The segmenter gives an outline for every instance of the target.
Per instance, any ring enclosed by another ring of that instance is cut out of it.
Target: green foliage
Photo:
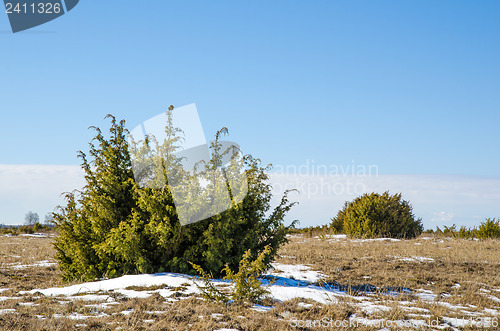
[[[194,270],[198,272],[201,278],[204,285],[199,285],[197,282],[196,285],[201,292],[204,299],[210,302],[221,303],[226,303],[230,300],[227,294],[221,290],[217,289],[211,280],[214,278],[212,273],[205,272],[201,266],[195,264],[190,262]]]
[[[388,191],[381,195],[376,193],[366,194],[357,198],[351,202],[346,202],[344,208],[338,212],[337,216],[332,221],[332,226],[337,232],[341,224],[343,232],[352,237],[364,237],[368,238],[381,237],[406,238],[413,238],[421,234],[423,230],[421,219],[415,219],[411,206],[408,201],[402,200],[401,194],[390,195]]]
[[[488,218],[485,222],[482,222],[477,231],[477,236],[479,239],[496,238],[500,238],[500,220],[497,220]]]
[[[127,145],[125,121],[117,122],[113,116],[107,115],[112,120],[108,139],[98,128],[94,128],[97,134],[90,144],[90,160],[84,152],[79,152],[85,174],[86,184],[82,190],[66,194],[67,204],[53,215],[59,231],[59,236],[55,241],[56,255],[65,280],[92,280],[126,274],[161,272],[166,271],[188,273],[196,273],[189,261],[218,276],[224,265],[228,265],[231,270],[237,270],[239,260],[249,248],[256,258],[269,244],[271,252],[263,261],[266,266],[270,264],[279,246],[286,242],[286,235],[295,223],[287,227],[283,223],[284,216],[294,204],[289,202],[286,192],[279,204],[271,211],[271,186],[267,183],[269,167],[260,167],[260,161],[247,154],[241,161],[246,168],[248,193],[242,201],[237,203],[233,200],[232,208],[224,212],[196,223],[182,226],[175,207],[170,186],[142,187],[135,181],[132,170],[132,157],[143,154],[160,163],[161,168],[141,168],[147,176],[156,171],[180,171],[178,165],[179,160],[171,157],[177,148],[181,133],[169,123],[165,129],[167,138],[161,144],[153,139],[144,141],[142,145]],[[213,153],[212,160],[205,165],[206,170],[220,163],[221,153]],[[219,136],[228,132],[226,128],[218,132],[212,150],[220,148]],[[158,153],[154,154],[148,146],[156,144]],[[171,120],[172,106],[167,113]],[[179,173],[181,177],[187,174]]]
[[[54,227],[52,227],[49,225],[45,224],[35,223],[36,224],[32,226],[28,225],[16,226],[17,225],[5,226],[0,227],[0,234],[14,235],[25,234],[33,234],[36,232],[47,232],[54,231]]]
[[[265,261],[271,253],[271,248],[268,244],[256,259],[252,261],[250,250],[247,250],[239,264],[239,270],[236,274],[227,265],[223,270],[227,275],[223,278],[230,280],[234,285],[232,296],[235,301],[243,301],[247,300],[253,303],[257,303],[261,301],[263,297],[269,294],[269,291],[261,287],[261,282],[258,278],[267,267]]]
[[[337,218],[332,219],[332,221],[330,225],[330,227],[334,234],[340,234],[344,232],[343,225],[343,218],[335,217]]]
[[[477,230],[474,228],[468,228],[464,226],[461,226],[456,237],[460,238],[461,239],[466,239],[473,238],[477,236]]]
[[[42,227],[43,229],[43,225],[37,222],[37,223],[34,224],[33,229],[34,232],[38,232]]]
[[[113,122],[109,131],[111,137],[107,140],[99,128],[94,128],[97,134],[90,144],[90,154],[93,159],[90,163],[86,154],[80,151],[79,156],[82,160],[82,167],[85,173],[86,184],[81,192],[66,193],[67,206],[60,208],[60,213],[54,213],[54,219],[59,231],[59,236],[55,241],[56,255],[65,280],[90,280],[138,271],[139,267],[134,259],[124,251],[135,250],[124,241],[117,242],[117,231],[134,225],[132,216],[137,212],[137,201],[130,159],[125,134],[124,121],[117,123],[115,117],[109,116]],[[128,234],[133,237],[137,237],[138,232]]]
[[[262,287],[262,283],[258,278],[267,268],[265,261],[272,251],[271,246],[267,245],[255,260],[252,260],[250,249],[245,252],[239,264],[238,272],[236,273],[227,265],[223,270],[226,274],[223,279],[230,281],[233,285],[233,291],[228,295],[215,287],[211,281],[212,275],[206,272],[199,265],[192,264],[193,267],[200,275],[204,284],[203,286],[197,285],[206,300],[213,302],[218,302],[227,303],[231,297],[236,302],[243,302],[248,301],[252,303],[260,303],[270,292]]]
[[[463,239],[467,239],[476,238],[477,236],[477,229],[475,228],[468,228],[464,226],[462,226],[457,231],[457,227],[454,223],[452,226],[448,227],[449,226],[444,226],[444,230],[441,230],[438,226],[436,232],[436,233],[443,236]]]
[[[25,225],[18,228],[12,232],[10,233],[15,234],[20,234],[22,233],[27,234],[31,234],[35,233],[34,226],[31,226]]]
[[[457,236],[456,229],[456,225],[454,224],[450,227],[444,225],[444,230],[442,231],[443,235],[448,236],[458,237]]]
[[[496,238],[500,238],[500,220],[497,220],[488,218],[484,223],[483,221],[478,228],[474,227],[470,228],[463,226],[457,231],[457,227],[454,223],[451,227],[445,226],[443,231],[438,227],[436,227],[435,234],[451,237],[465,239],[471,239],[476,238],[481,239]]]

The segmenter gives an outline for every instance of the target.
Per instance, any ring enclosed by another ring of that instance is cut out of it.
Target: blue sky
[[[6,14],[0,15],[0,37],[2,44],[0,76],[0,112],[3,124],[0,133],[0,165],[77,165],[76,151],[87,147],[92,134],[87,128],[92,125],[106,127],[104,117],[108,112],[127,120],[129,129],[165,110],[171,104],[179,106],[196,102],[207,138],[223,125],[229,127],[232,140],[238,142],[245,152],[277,165],[301,165],[312,159],[318,165],[376,164],[380,174],[459,175],[496,180],[500,175],[500,162],[498,125],[500,121],[500,2],[496,1],[261,1],[151,1],[146,3],[134,1],[82,1],[76,8],[59,19],[29,31],[12,35]],[[481,206],[490,217],[500,216],[497,206]],[[24,204],[16,215],[27,213]],[[430,214],[452,211],[432,210]]]

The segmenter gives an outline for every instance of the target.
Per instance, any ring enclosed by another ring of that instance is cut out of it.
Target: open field
[[[424,235],[414,240],[379,239],[373,240],[350,240],[341,235],[323,235],[312,237],[292,235],[288,244],[282,247],[273,270],[268,271],[268,275],[281,276],[270,288],[271,298],[264,301],[262,305],[220,305],[205,302],[199,298],[199,292],[189,276],[176,274],[134,275],[105,281],[82,284],[65,284],[60,280],[50,235],[0,236],[0,330],[36,329],[41,330],[103,329],[116,330],[269,330],[319,329],[321,325],[333,329],[380,330],[393,320],[392,329],[421,329],[452,330],[484,329],[480,323],[485,321],[487,329],[494,330],[500,314],[500,240],[464,240]],[[227,283],[216,281],[217,286],[228,287]],[[299,284],[293,279],[306,281]]]

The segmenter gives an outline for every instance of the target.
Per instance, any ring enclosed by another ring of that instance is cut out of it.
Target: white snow
[[[130,286],[139,286],[146,287],[158,285],[167,284],[172,287],[179,287],[184,284],[186,289],[182,293],[189,294],[195,294],[200,292],[194,283],[193,278],[187,275],[171,273],[156,274],[128,275],[113,279],[91,282],[68,286],[43,289],[34,289],[30,291],[20,291],[19,294],[34,294],[38,292],[46,296],[65,296],[72,300],[99,301],[114,301],[105,293],[111,291],[131,298],[136,297],[148,297],[154,293],[158,293],[164,297],[168,297],[176,291],[165,289],[161,289],[149,291],[145,291],[125,290]],[[344,292],[328,290],[317,286],[289,286],[287,281],[278,285],[270,285],[268,288],[275,299],[283,301],[295,298],[304,298],[313,300],[321,303],[336,302],[335,296],[347,296]],[[303,276],[299,277],[301,270],[310,268],[306,266],[296,266],[294,269],[287,265],[280,265],[284,269],[288,272],[277,274],[280,276],[295,276],[304,280],[313,281],[319,279],[320,275],[317,271],[306,270]],[[219,280],[214,280],[214,285],[227,285],[227,282],[222,282]]]
[[[83,315],[75,312],[68,315],[57,314],[53,314],[53,318],[67,318],[75,320],[81,320],[89,318],[97,318],[109,316],[109,315],[106,314],[101,312],[100,314],[96,315]]]
[[[144,313],[150,314],[152,315],[156,315],[154,314],[158,315],[165,314],[168,312],[166,311],[144,311]]]
[[[394,256],[389,256],[387,257],[391,257],[397,260],[397,261],[416,262],[433,262],[434,260],[433,258],[417,256],[408,257]]]
[[[343,234],[332,235],[330,234],[326,234],[321,236],[316,236],[313,238],[318,239],[322,238],[331,239],[347,239],[347,235]]]
[[[190,276],[172,273],[160,273],[158,274],[128,275],[112,279],[100,281],[90,282],[64,287],[60,287],[44,289],[36,289],[29,291],[21,291],[20,294],[32,294],[39,292],[47,296],[71,296],[83,293],[93,293],[101,291],[113,291],[128,295],[136,297],[138,296],[142,296],[141,292],[146,293],[152,293],[155,291],[141,291],[125,290],[125,288],[132,286],[146,287],[165,284],[175,287],[179,287],[183,284],[187,283],[192,285],[187,286],[188,291],[192,293],[198,293],[198,289],[193,283]],[[174,291],[168,291],[172,293]]]
[[[465,309],[467,309],[468,308],[461,305],[454,305],[447,302],[436,302],[436,304],[440,305],[452,310]]]
[[[93,315],[87,316],[89,315],[84,315],[77,313],[71,313],[70,315],[64,316],[70,319],[77,320],[81,320],[89,318],[97,318],[109,316],[109,315],[106,314],[101,312],[101,313],[97,315]]]
[[[378,305],[371,303],[373,302],[365,301],[364,301],[357,304],[364,312],[371,315],[372,314],[377,312],[390,311],[391,309],[392,308],[382,305]]]
[[[107,295],[87,294],[85,295],[77,295],[67,297],[71,300],[78,301],[78,300],[85,301],[105,301],[105,302],[109,301],[113,301],[114,299],[108,295]]]
[[[401,241],[400,239],[390,238],[376,238],[372,239],[354,239],[350,241],[355,242],[367,242],[380,241],[397,242]]]
[[[0,303],[1,301],[12,300],[21,299],[21,297],[7,297],[1,296],[0,299]]]
[[[311,282],[316,282],[325,277],[326,276],[317,271],[309,270],[312,269],[308,266],[297,264],[298,265],[293,265],[277,263],[272,263],[273,271],[266,273],[270,275],[282,277]]]
[[[21,234],[19,235],[25,237],[40,238],[48,238],[49,236],[48,234],[42,233],[35,233],[33,234]]]
[[[115,305],[119,304],[118,302],[114,301],[110,302],[108,302],[96,304],[92,304],[84,305],[84,307],[94,308],[103,310],[106,309],[111,308],[109,307]],[[149,312],[145,311],[147,312],[145,313],[151,313]]]
[[[497,310],[493,309],[486,308],[484,309],[485,313],[492,315],[499,315],[499,312]]]
[[[0,314],[12,313],[16,311],[15,309],[0,309]]]
[[[49,260],[44,260],[36,262],[34,264],[24,265],[22,265],[18,263],[10,268],[20,270],[25,269],[31,267],[48,267],[55,266],[58,264],[54,262],[50,262]]]
[[[408,311],[415,311],[427,313],[430,313],[430,310],[428,309],[417,307],[412,307],[400,306],[401,309]]]
[[[211,314],[211,317],[215,319],[220,319],[224,317],[224,315],[219,313],[215,313]]]
[[[285,301],[290,300],[294,298],[304,298],[313,300],[322,303],[332,302],[332,300],[337,301],[332,298],[331,294],[325,290],[319,289],[314,289],[306,287],[297,287],[277,286],[271,285],[269,289],[273,298],[281,301]]]
[[[30,291],[21,291],[20,294],[34,294],[38,292],[46,296],[63,296],[70,300],[95,301],[91,304],[86,306],[105,310],[108,305],[117,304],[110,293],[118,293],[130,298],[145,298],[157,292],[168,300],[177,300],[170,297],[174,292],[181,292],[185,294],[195,294],[200,292],[194,283],[199,280],[187,275],[172,273],[161,273],[157,274],[128,275],[113,279],[91,282],[69,286],[44,289],[34,289]],[[322,304],[337,304],[340,298],[349,298],[360,311],[367,316],[381,312],[389,312],[392,308],[386,305],[388,301],[374,301],[369,295],[361,296],[353,296],[341,291],[337,291],[306,283],[300,283],[296,280],[311,282],[315,282],[325,276],[320,273],[311,269],[311,267],[303,265],[292,265],[273,263],[274,270],[268,274],[282,277],[277,279],[275,284],[266,285],[272,298],[282,301],[298,298],[309,299]],[[411,319],[407,320],[391,321],[396,325],[400,323],[407,328],[425,328],[430,316],[430,310],[418,307],[411,307],[418,301],[397,301]],[[413,293],[422,300],[430,301],[454,311],[458,311],[465,316],[475,316],[466,306],[454,305],[443,301],[435,302],[437,295],[430,290],[418,289]],[[385,327],[384,322],[390,322],[384,319],[372,319],[353,315],[350,320],[371,327]],[[440,324],[437,328],[453,327],[458,328],[466,326],[469,320],[444,317],[445,324]],[[103,313],[90,316],[74,313],[66,317],[77,320],[81,320],[92,317],[101,317],[109,316]],[[158,286],[165,284],[164,288],[153,290],[131,290],[126,288],[131,286],[142,287]],[[251,309],[263,312],[269,311],[272,307],[254,305]],[[298,302],[297,306],[308,310],[313,307],[311,303]],[[500,313],[494,309],[484,309],[484,313],[494,317]],[[484,294],[496,302],[500,302],[499,298],[492,296],[490,291]],[[217,286],[229,284],[216,279],[212,282]],[[0,314],[14,312],[16,309],[2,309]],[[130,309],[120,312],[124,315],[132,314],[134,310]],[[224,315],[220,314],[211,314],[212,318],[222,319]],[[425,259],[421,260],[413,256],[414,261],[425,261]],[[20,305],[33,305],[29,301]],[[162,314],[166,312],[153,312],[149,314]],[[57,314],[53,317],[63,317]],[[456,289],[461,285],[455,284]],[[170,288],[181,287],[176,290]]]
[[[129,298],[148,298],[153,292],[151,291],[139,291],[122,289],[118,289],[114,291],[118,293],[119,293]],[[163,291],[159,290],[158,290],[154,292],[157,292],[164,297],[166,297],[173,293],[173,291],[168,291],[168,295],[167,293],[166,295],[161,293]]]
[[[496,302],[500,302],[500,299],[499,298],[492,295],[488,296],[488,298]]]
[[[309,309],[313,307],[313,304],[308,304],[303,302],[299,302],[297,305],[302,308],[307,309]]]
[[[266,312],[272,309],[273,307],[264,306],[262,305],[255,304],[249,309],[251,309],[255,311],[262,312]]]
[[[422,300],[427,301],[434,301],[437,296],[436,294],[435,294],[431,291],[430,290],[418,289],[416,293],[413,293]]]

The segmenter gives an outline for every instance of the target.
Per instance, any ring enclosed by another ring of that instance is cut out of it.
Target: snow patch
[[[41,260],[43,261],[36,262],[33,264],[26,265],[22,265],[18,263],[15,263],[17,264],[11,267],[11,268],[16,270],[20,270],[32,267],[50,267],[55,266],[58,264],[54,262],[50,262],[49,260]]]
[[[32,234],[20,234],[19,236],[25,237],[38,238],[49,238],[49,235],[45,233],[36,233]]]
[[[318,281],[326,276],[317,271],[309,270],[312,269],[308,266],[297,264],[299,265],[293,265],[277,263],[271,263],[274,270],[267,274],[270,275],[282,277],[311,282],[313,283]]]
[[[397,242],[401,241],[401,239],[389,238],[375,238],[373,239],[355,239],[350,241],[355,242],[369,242],[382,241],[393,242]]]
[[[211,317],[215,319],[220,319],[224,317],[224,315],[219,313],[215,313],[211,314]]]
[[[390,255],[387,257],[391,257],[395,259],[396,259],[396,261],[415,262],[434,262],[435,260],[433,258],[417,256],[408,257],[394,256],[390,256]]]
[[[125,295],[137,295],[141,292],[151,293],[155,291],[139,291],[125,290],[125,288],[132,286],[147,287],[165,284],[175,287],[179,287],[183,284],[188,283],[192,284],[186,288],[193,293],[198,293],[198,289],[192,282],[190,277],[186,275],[171,273],[159,273],[157,274],[127,275],[112,279],[85,283],[64,287],[60,287],[44,289],[36,289],[29,291],[20,291],[19,294],[33,294],[39,292],[46,296],[72,296],[83,293],[94,293],[102,291],[114,291],[119,290],[119,292]]]
[[[492,295],[488,296],[488,298],[496,302],[500,302],[500,299],[499,298]]]
[[[434,301],[437,296],[436,294],[435,294],[431,291],[430,290],[418,289],[416,293],[414,294],[422,300],[427,301]]]
[[[127,310],[119,312],[123,315],[127,316],[134,312],[134,311],[133,309],[129,309]]]
[[[309,309],[313,307],[313,304],[303,303],[305,302],[299,302],[297,305],[302,308],[307,309]]]
[[[15,309],[0,309],[0,314],[13,313],[17,310]]]

